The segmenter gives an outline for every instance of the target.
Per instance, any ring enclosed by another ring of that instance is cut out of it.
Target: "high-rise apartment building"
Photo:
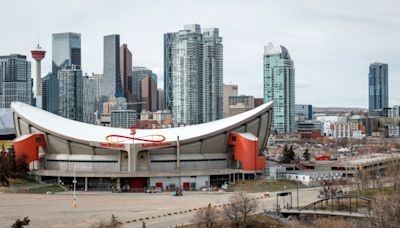
[[[219,36],[219,28],[209,28],[203,30],[203,95],[203,106],[202,110],[200,110],[203,114],[202,122],[208,122],[217,120],[223,118],[223,52],[222,37]]]
[[[157,81],[156,81],[150,76],[145,76],[141,81],[141,99],[142,105],[141,109],[144,110],[153,112],[157,111]]]
[[[66,65],[60,70],[58,70],[59,93],[59,115],[66,118],[79,121],[83,121],[83,83],[82,72],[80,66],[72,65]]]
[[[369,67],[369,116],[374,115],[374,113],[378,112],[385,108],[389,107],[388,98],[389,97],[388,92],[389,89],[388,84],[388,64],[382,63],[372,63]]]
[[[96,95],[98,88],[98,81],[99,81],[97,76],[92,76],[84,75],[82,80],[84,90],[83,88],[82,100],[83,108],[82,112],[83,114],[82,121],[86,123],[95,124],[96,120],[97,100],[98,97]]]
[[[122,44],[120,48],[120,67],[121,79],[121,83],[123,90],[124,95],[127,100],[132,92],[132,54],[130,50],[128,49],[127,44]]]
[[[101,96],[107,97],[109,98],[113,96],[118,97],[123,97],[123,90],[121,81],[120,51],[120,37],[117,33],[112,35],[104,36],[104,54],[103,75],[101,85]]]
[[[219,32],[217,28],[205,29],[203,34],[201,31],[200,25],[196,24],[185,25],[183,30],[173,33],[168,33],[164,35],[164,67],[165,83],[164,87],[166,100],[166,108],[172,110],[174,121],[176,125],[185,125],[196,124],[222,118],[223,113],[223,74],[222,67],[223,56],[222,39],[219,35]]]
[[[171,75],[172,101],[172,112],[175,123],[179,125],[189,125],[201,123],[203,116],[201,112],[203,105],[202,101],[203,77],[203,45],[200,25],[194,24],[196,25],[185,25],[184,30],[180,30],[176,35],[171,47],[172,71]]]
[[[0,56],[0,108],[10,108],[11,102],[16,101],[23,102],[28,104],[32,104],[32,88],[31,67],[31,63],[27,61],[26,56],[22,55],[13,54],[13,55],[4,56]]]
[[[48,97],[41,99],[47,100],[48,103],[42,106],[47,108],[46,110],[59,115],[59,92],[58,71],[62,69],[63,66],[70,65],[81,66],[81,35],[78,33],[73,33],[70,32],[66,33],[60,33],[52,34],[52,73],[49,79],[48,84],[48,91],[45,91]]]
[[[224,83],[223,88],[223,113],[224,117],[229,117],[229,97],[232,96],[238,96],[238,87],[239,86],[230,84],[226,85]]]
[[[284,133],[289,134],[295,132],[295,71],[294,64],[287,49],[283,46],[274,46],[271,42],[264,48],[264,98],[265,102],[274,101],[273,107],[272,130],[278,133]]]

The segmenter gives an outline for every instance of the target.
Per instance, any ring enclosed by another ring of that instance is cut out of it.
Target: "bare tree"
[[[370,176],[368,172],[362,169],[358,169],[355,174],[355,178],[357,186],[359,193],[362,190],[367,188],[369,180],[370,180]]]
[[[396,160],[395,160],[390,164],[388,164],[385,171],[385,175],[389,180],[392,183],[394,192],[397,192],[398,189],[397,188],[399,184],[400,180],[400,162]]]
[[[21,221],[19,217],[11,227],[12,228],[23,228],[25,226],[29,225],[30,221],[31,220],[27,217],[26,217],[22,220]]]
[[[29,171],[29,164],[27,162],[27,156],[24,154],[16,160],[16,172],[19,177],[26,177]]]
[[[211,204],[209,204],[208,207],[198,210],[193,220],[195,220],[193,222],[198,225],[201,224],[207,225],[205,226],[208,228],[212,228],[214,225],[216,220],[220,218],[220,211],[214,207],[211,206]]]
[[[320,180],[320,184],[322,188],[320,191],[325,197],[329,197],[336,196],[341,190],[340,185],[342,185],[345,181],[341,179],[336,180],[332,178],[328,179],[324,179]]]
[[[249,224],[249,217],[252,213],[256,212],[258,205],[258,201],[254,199],[251,199],[246,193],[240,192],[236,194],[230,199],[230,204],[226,206],[224,206],[223,211],[225,217],[229,219],[232,223],[237,228],[241,225],[245,226],[246,228]]]
[[[123,224],[122,222],[118,220],[116,216],[112,215],[110,221],[102,221],[97,224],[91,226],[91,228],[121,228]]]
[[[387,195],[380,193],[382,194],[378,194],[376,201],[373,203],[372,207],[373,209],[365,222],[365,227],[378,228],[383,228],[381,227],[390,228],[395,228],[400,227],[400,200],[399,195],[395,194],[391,196]]]

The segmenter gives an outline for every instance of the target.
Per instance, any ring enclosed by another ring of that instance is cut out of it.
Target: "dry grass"
[[[306,186],[300,183],[295,181],[285,180],[276,180],[278,181],[272,180],[247,180],[243,181],[238,181],[230,187],[234,191],[252,192],[281,191],[287,189],[292,189],[301,188],[305,188]]]
[[[263,214],[256,214],[251,216],[251,227],[256,228],[263,228],[267,227],[274,228],[290,228],[291,226],[284,224],[279,221],[268,216],[262,213]],[[232,227],[231,223],[226,219],[222,219],[224,220],[218,220],[214,226],[212,227],[215,228],[228,228]],[[190,225],[186,225],[180,227],[182,228],[206,228],[205,224],[192,224]]]

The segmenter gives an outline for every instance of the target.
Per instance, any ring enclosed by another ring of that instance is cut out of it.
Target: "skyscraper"
[[[128,99],[130,94],[132,93],[132,54],[129,49],[128,50],[127,44],[122,44],[120,48],[120,66],[121,80],[121,84],[123,89],[124,97]]]
[[[42,85],[42,109],[45,110],[49,110],[48,106],[49,104],[49,100],[48,100],[50,96],[48,94],[50,90],[49,89],[50,78],[52,77],[52,73],[50,72],[44,77],[43,77],[41,81]]]
[[[217,120],[223,118],[223,52],[222,37],[219,36],[219,30],[220,29],[216,28],[203,29],[203,97],[203,108],[204,109],[200,110],[203,114],[202,122],[208,122]]]
[[[120,38],[118,34],[111,35],[104,36],[104,57],[103,72],[103,76],[101,84],[101,96],[110,97],[114,96],[117,97],[123,97],[123,90],[121,81],[120,66]]]
[[[132,90],[136,105],[133,105],[136,107],[132,108],[138,113],[140,113],[144,104],[140,102],[144,102],[142,99],[143,96],[142,91],[142,81],[145,77],[149,76],[154,81],[153,84],[157,90],[157,82],[158,78],[156,74],[155,74],[149,69],[145,67],[139,66],[133,66],[132,85]],[[131,106],[130,109],[132,109]]]
[[[388,100],[388,64],[382,63],[372,63],[369,67],[369,115],[374,115],[373,113],[381,110],[385,108],[389,107]]]
[[[172,110],[172,80],[172,46],[175,36],[176,33],[168,33],[164,34],[164,91],[165,95],[164,98],[165,108],[168,110]]]
[[[203,79],[203,45],[200,25],[194,24],[192,25],[185,25],[184,30],[180,30],[176,35],[171,48],[172,67],[171,82],[170,80],[172,91],[172,112],[175,123],[179,125],[189,125],[201,123],[203,117],[203,113],[200,113],[203,107],[202,99]]]
[[[70,65],[66,65],[60,70],[58,70],[59,92],[59,115],[66,118],[79,121],[83,121],[83,85],[82,72],[80,66]]]
[[[150,76],[145,76],[141,81],[141,96],[142,108],[140,109],[153,112],[157,111],[157,81],[156,81]]]
[[[164,84],[166,101],[166,108],[172,110],[174,121],[177,125],[195,124],[205,122],[222,118],[223,114],[223,77],[222,64],[223,58],[222,39],[217,28],[205,29],[202,35],[200,25],[196,24],[185,25],[183,30],[173,33],[166,33],[164,36],[164,67],[165,80]]]
[[[295,129],[295,71],[294,64],[287,49],[283,46],[274,46],[271,42],[264,48],[264,98],[265,102],[273,101],[274,103],[273,107],[272,126],[272,130],[278,133],[294,133]]]
[[[9,108],[12,101],[16,101],[23,102],[28,104],[32,104],[32,88],[31,67],[31,63],[26,60],[26,56],[22,55],[13,54],[13,55],[4,56],[0,56],[0,108]]]
[[[59,115],[59,92],[58,71],[62,69],[63,66],[70,65],[81,66],[81,35],[78,33],[70,33],[60,33],[52,34],[52,73],[48,81],[48,91],[45,91],[48,97],[42,99],[47,100],[48,104],[43,107],[48,106],[46,110]]]

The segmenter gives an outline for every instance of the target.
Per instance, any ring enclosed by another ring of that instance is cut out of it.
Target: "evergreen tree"
[[[287,144],[285,144],[282,152],[282,162],[285,163],[290,163],[291,159],[290,161],[290,158],[289,152]]]
[[[303,152],[303,157],[305,161],[309,161],[310,159],[310,154],[308,148],[306,148],[304,154]]]
[[[294,161],[295,159],[295,154],[293,148],[293,147],[291,144],[288,152],[290,161]]]
[[[3,152],[0,152],[0,184],[5,186],[9,186],[9,183],[8,178],[10,178],[12,174],[11,170],[12,168],[12,164],[10,158],[6,152],[5,151],[1,151]]]

